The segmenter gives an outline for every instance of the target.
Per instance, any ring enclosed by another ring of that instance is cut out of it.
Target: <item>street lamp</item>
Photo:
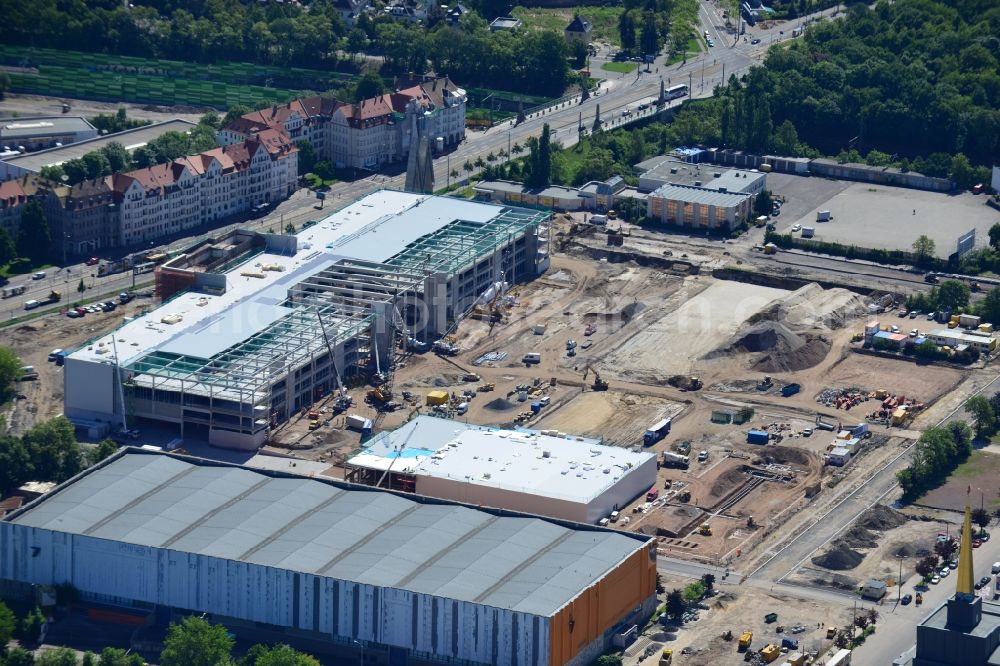
[[[897,553],[897,557],[899,560],[899,574],[897,579],[898,595],[897,603],[901,602],[903,580],[902,579],[902,564],[904,559],[906,559],[905,554]]]
[[[353,643],[358,645],[361,649],[361,662],[362,666],[364,666],[365,662],[365,644],[361,641],[357,639],[352,639]]]

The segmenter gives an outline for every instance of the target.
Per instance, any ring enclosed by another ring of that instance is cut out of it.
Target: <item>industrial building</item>
[[[942,328],[927,332],[925,336],[939,346],[948,346],[954,349],[960,349],[963,345],[983,353],[991,353],[996,350],[997,342],[996,336],[992,333],[974,329],[966,331],[959,329]]]
[[[483,427],[424,415],[417,417],[395,431],[380,433],[359,453],[346,462],[346,478],[350,481],[411,492],[421,495],[593,524],[628,504],[656,484],[657,465],[655,455],[601,444],[596,440],[545,431],[511,430]]]
[[[282,632],[293,645],[299,640],[359,647],[383,663],[406,663],[407,656],[450,663],[547,666],[588,664],[610,646],[614,636],[631,632],[655,610],[656,542],[645,536],[425,499],[338,482],[136,449],[126,449],[0,520],[0,587],[6,595],[31,595],[32,586],[67,584],[78,590],[83,600],[139,608],[166,618],[172,613],[206,613],[235,630]]]
[[[649,194],[647,200],[647,216],[660,222],[688,229],[722,231],[730,231],[749,219],[752,212],[753,196],[746,193],[733,193],[690,186],[667,184]]]
[[[98,130],[83,117],[73,116],[45,116],[4,119],[0,123],[0,143],[3,147],[3,152],[14,151],[35,151],[62,146],[98,137]]]
[[[144,418],[176,429],[175,437],[200,439],[221,447],[254,449],[264,442],[270,429],[340,386],[347,377],[387,372],[399,336],[435,341],[495,283],[531,280],[549,267],[545,222],[550,213],[448,198],[383,190],[359,199],[293,236],[242,231],[208,241],[178,256],[157,269],[157,292],[168,302],[83,345],[64,360],[64,412],[78,427],[92,427],[96,421],[127,427]]]
[[[51,148],[28,154],[19,155],[0,161],[0,180],[6,180],[32,174],[38,174],[43,167],[58,165],[72,159],[81,158],[88,153],[99,150],[113,142],[121,143],[130,151],[147,144],[169,131],[188,132],[196,127],[195,123],[179,119],[175,119],[144,126],[121,132],[79,141],[75,143]]]
[[[638,188],[639,192],[650,193],[666,185],[680,185],[714,191],[756,195],[766,188],[766,173],[755,170],[726,169],[714,165],[693,163],[673,156],[658,156],[633,165],[640,174]]]

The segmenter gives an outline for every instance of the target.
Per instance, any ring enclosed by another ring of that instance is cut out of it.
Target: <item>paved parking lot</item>
[[[793,224],[814,227],[816,240],[876,248],[911,250],[913,241],[921,235],[926,235],[935,242],[936,254],[943,258],[956,251],[956,243],[959,236],[975,227],[977,247],[988,243],[987,231],[994,224],[1000,222],[1000,212],[985,205],[985,196],[966,193],[951,195],[911,189],[810,177],[801,177],[784,174],[769,174],[768,189],[789,199],[776,222],[777,231],[788,234]],[[829,223],[816,223],[816,213],[821,210],[829,210],[834,217]]]

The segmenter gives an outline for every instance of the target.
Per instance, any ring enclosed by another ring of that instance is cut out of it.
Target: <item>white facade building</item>
[[[388,479],[382,486],[427,496],[593,524],[622,508],[655,486],[657,471],[655,455],[601,444],[596,440],[544,432],[516,431],[475,426],[429,416],[420,416],[394,431],[382,433],[368,443],[363,451],[347,461],[347,480],[374,485],[390,471]]]
[[[393,92],[352,104],[319,97],[302,99],[247,114],[229,124],[218,133],[219,142],[224,145],[243,141],[269,129],[279,131],[292,141],[307,140],[315,149],[320,159],[326,160],[338,168],[376,169],[381,165],[405,160],[409,152],[414,117],[420,114],[426,119],[429,135],[433,141],[440,137],[446,150],[464,141],[467,94],[445,77],[426,81],[415,82]]]

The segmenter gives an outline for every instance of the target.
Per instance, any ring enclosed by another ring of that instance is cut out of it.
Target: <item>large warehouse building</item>
[[[164,305],[83,346],[65,358],[65,415],[81,427],[93,427],[95,420],[130,426],[139,418],[173,425],[181,438],[196,438],[223,447],[253,449],[264,443],[268,430],[331,391],[350,375],[366,376],[385,369],[399,335],[434,342],[497,281],[530,280],[547,269],[546,212],[385,190],[361,198],[294,236],[238,232],[192,249],[158,269],[157,283]]]
[[[601,444],[596,440],[525,430],[516,431],[484,427],[424,415],[416,418],[394,431],[380,433],[359,453],[346,462],[346,478],[351,481],[411,492],[421,495],[593,524],[629,503],[655,486],[657,471],[655,455]]]
[[[457,663],[540,666],[589,663],[609,645],[612,637],[644,621],[655,608],[655,544],[648,537],[413,497],[329,480],[320,480],[129,448],[81,474],[0,521],[0,587],[9,594],[38,585],[70,584],[86,599],[152,610],[204,613],[233,627],[285,632],[292,643],[301,638],[348,645],[359,640],[369,654],[394,655],[393,663],[405,663],[406,655]]]

